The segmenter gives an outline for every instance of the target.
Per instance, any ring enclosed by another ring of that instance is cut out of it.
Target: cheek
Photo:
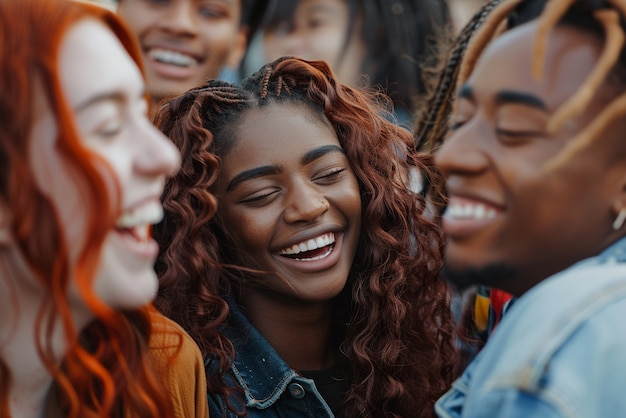
[[[340,189],[340,193],[336,196],[336,200],[339,204],[342,212],[344,212],[351,222],[358,222],[360,227],[361,213],[361,199],[358,182],[357,182],[356,178],[352,178],[352,180],[346,185]]]
[[[227,56],[234,44],[235,40],[237,37],[237,31],[230,22],[225,22],[221,24],[206,26],[202,29],[202,38],[206,49],[212,53],[211,61],[222,62],[225,57]]]
[[[85,241],[86,218],[83,200],[77,181],[78,175],[70,172],[66,163],[51,145],[48,150],[45,145],[37,151],[31,154],[31,164],[37,186],[42,194],[50,201],[56,212],[65,241],[69,244],[70,256],[75,261],[79,251],[83,246]]]
[[[274,223],[268,214],[260,210],[249,213],[238,213],[227,209],[230,213],[224,218],[223,229],[228,232],[235,245],[240,249],[247,252],[261,248],[267,248],[268,243],[273,233],[273,227]]]

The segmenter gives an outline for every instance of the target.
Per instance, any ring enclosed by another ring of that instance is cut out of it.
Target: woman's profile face
[[[238,129],[236,146],[224,157],[216,188],[219,204],[218,215],[224,230],[232,237],[234,246],[240,253],[238,259],[245,260],[246,266],[277,273],[262,284],[264,294],[273,294],[283,298],[309,302],[328,301],[337,295],[345,286],[357,248],[361,224],[361,199],[357,180],[341,147],[335,132],[327,120],[304,106],[291,104],[272,104],[248,111]],[[248,286],[246,292],[253,295],[260,287]]]
[[[94,162],[108,185],[113,213],[118,213],[116,224],[108,233],[101,249],[100,259],[94,283],[95,292],[107,304],[114,308],[136,308],[151,300],[157,291],[157,279],[153,270],[153,263],[158,251],[157,243],[150,237],[150,225],[159,222],[162,216],[160,198],[166,177],[178,169],[180,157],[173,144],[154,127],[146,115],[147,107],[144,82],[138,68],[114,34],[100,22],[86,18],[72,26],[61,40],[58,63],[58,70],[63,94],[74,116],[75,126],[83,146],[94,155]],[[75,266],[87,240],[88,206],[84,200],[86,193],[78,171],[70,168],[66,159],[60,151],[64,140],[58,136],[58,125],[43,90],[39,88],[34,128],[31,140],[30,157],[36,183],[41,192],[51,201],[69,250],[70,265]],[[119,187],[119,196],[116,192],[115,182]]]

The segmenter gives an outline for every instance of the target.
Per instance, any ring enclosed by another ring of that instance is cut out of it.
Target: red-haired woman
[[[0,245],[0,417],[163,417],[206,416],[206,406],[194,404],[195,390],[205,391],[199,348],[174,323],[157,314],[150,303],[156,293],[158,282],[152,266],[159,249],[150,236],[150,225],[161,220],[163,210],[159,200],[166,178],[177,170],[181,159],[175,147],[152,125],[146,115],[147,103],[138,54],[129,34],[112,13],[98,6],[60,0],[0,0]],[[187,393],[177,386],[177,379],[189,384]]]
[[[154,231],[164,251],[156,262],[161,285],[158,307],[180,323],[201,346],[207,366],[211,416],[244,415],[252,417],[411,417],[432,416],[434,400],[450,385],[455,357],[447,288],[438,275],[442,262],[442,236],[436,221],[425,215],[425,200],[406,186],[409,169],[414,166],[429,174],[431,158],[415,154],[410,133],[383,118],[374,99],[338,82],[326,63],[285,57],[265,66],[238,86],[214,80],[162,105],[155,122],[183,152],[182,170],[168,183],[164,195],[165,219]]]

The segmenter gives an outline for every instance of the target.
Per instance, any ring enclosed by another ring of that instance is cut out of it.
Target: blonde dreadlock
[[[507,17],[526,0],[504,0],[490,2],[482,10],[468,25],[457,42],[448,66],[442,75],[436,94],[430,101],[431,111],[424,120],[416,123],[417,146],[422,150],[434,152],[444,139],[447,132],[447,121],[454,109],[453,96],[461,85],[466,82],[480,56],[489,43],[507,27]],[[614,68],[620,58],[625,42],[624,30],[620,23],[626,15],[626,0],[606,0],[600,8],[589,3],[592,18],[601,25],[605,35],[605,46],[595,68],[575,94],[554,113],[548,124],[548,133],[555,133],[564,122],[576,116],[586,108],[598,88]],[[546,0],[544,9],[538,17],[538,25],[533,62],[533,73],[536,79],[541,79],[546,47],[546,42],[549,32],[566,14],[576,3],[584,3],[584,0]],[[551,169],[570,158],[574,153],[589,145],[602,131],[610,123],[618,117],[626,113],[626,93],[612,101],[595,120],[568,145],[567,149],[548,165],[546,169]]]

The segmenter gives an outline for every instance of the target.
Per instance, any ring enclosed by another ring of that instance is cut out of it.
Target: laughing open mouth
[[[333,251],[335,244],[335,238],[334,233],[331,232],[320,236],[291,246],[280,251],[279,254],[284,257],[295,260],[304,261],[313,261],[322,259],[328,256]]]

